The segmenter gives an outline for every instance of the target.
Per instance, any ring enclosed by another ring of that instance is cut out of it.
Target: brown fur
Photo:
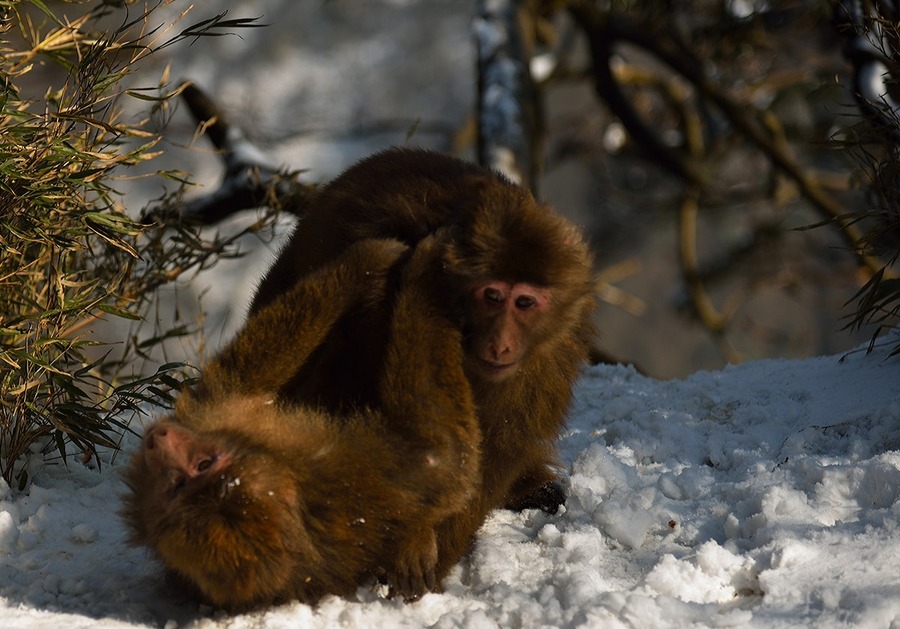
[[[591,314],[595,306],[591,257],[583,238],[573,226],[547,206],[539,203],[525,190],[480,167],[436,153],[393,148],[363,160],[325,187],[311,204],[282,253],[260,285],[251,310],[258,310],[356,241],[367,238],[395,238],[413,247],[432,232],[447,232],[442,267],[423,280],[438,302],[450,310],[463,336],[465,372],[472,389],[483,439],[482,491],[464,509],[448,518],[438,528],[439,562],[438,577],[442,577],[466,551],[486,514],[495,507],[542,508],[553,513],[565,498],[553,469],[556,464],[555,443],[566,417],[573,384],[593,342]],[[285,397],[331,409],[379,405],[375,388],[389,336],[392,289],[388,285],[385,299],[345,319],[334,329],[303,370],[280,391]],[[486,281],[517,287],[548,300],[535,310],[487,315],[481,292]],[[485,368],[485,357],[500,356],[499,344],[506,345],[514,367],[497,376]],[[429,399],[438,390],[424,387],[417,394]],[[403,376],[409,367],[400,366],[397,375]]]
[[[254,312],[232,342],[206,366],[198,386],[181,394],[173,414],[150,428],[125,475],[132,492],[126,497],[123,514],[131,528],[133,541],[153,549],[176,581],[196,591],[202,600],[218,607],[240,610],[291,599],[314,602],[325,594],[348,595],[380,576],[398,593],[411,598],[436,587],[437,548],[434,527],[463,508],[480,492],[480,433],[463,367],[460,334],[439,303],[434,306],[426,278],[434,275],[443,247],[432,237],[420,243],[403,269],[390,323],[391,337],[379,368],[386,376],[377,385],[377,410],[327,413],[277,395],[342,319],[364,311],[383,297],[389,271],[406,247],[395,241],[365,240],[344,249],[340,256],[301,278]]]

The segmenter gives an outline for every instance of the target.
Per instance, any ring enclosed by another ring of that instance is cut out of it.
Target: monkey
[[[147,546],[160,558],[172,581],[215,607],[239,612],[294,599],[313,604],[326,594],[349,596],[376,578],[388,583],[393,593],[411,599],[437,588],[438,550],[435,527],[469,504],[480,491],[480,430],[463,364],[461,334],[448,309],[439,303],[442,291],[432,280],[440,263],[441,237],[437,235],[421,240],[410,254],[407,246],[395,240],[365,239],[349,245],[339,256],[317,268],[251,314],[233,340],[204,367],[198,383],[180,393],[173,412],[148,428],[124,475],[128,488],[122,512],[135,544]],[[390,338],[385,350],[377,408],[334,413],[279,397],[278,393],[341,320],[382,295],[403,260],[392,310]]]
[[[579,230],[547,205],[538,202],[527,190],[480,166],[434,152],[416,149],[391,148],[361,160],[322,188],[304,210],[290,238],[259,285],[249,310],[261,309],[300,278],[314,271],[360,239],[393,238],[413,247],[436,232],[447,232],[440,267],[425,281],[445,291],[437,300],[452,312],[462,339],[464,371],[472,391],[482,440],[481,486],[466,508],[448,517],[438,528],[439,579],[465,554],[487,513],[496,508],[521,510],[535,507],[554,514],[566,498],[559,479],[555,442],[563,428],[574,383],[595,339],[592,315],[595,305],[592,253]],[[392,295],[388,285],[383,300],[341,322],[281,393],[286,397],[330,409],[377,405],[378,359],[386,351]]]

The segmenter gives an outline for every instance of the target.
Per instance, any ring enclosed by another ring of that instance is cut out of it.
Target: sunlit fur
[[[444,575],[468,549],[487,512],[498,507],[522,508],[537,507],[553,512],[565,498],[557,481],[555,442],[566,420],[573,384],[595,338],[591,314],[595,308],[591,254],[579,230],[524,189],[476,165],[433,152],[411,149],[391,149],[364,159],[322,189],[306,209],[291,238],[260,285],[252,307],[258,310],[290,288],[295,281],[327,263],[352,243],[365,238],[394,238],[411,246],[438,232],[445,243],[441,264],[423,278],[423,288],[434,294],[434,303],[448,310],[461,336],[468,387],[459,387],[463,396],[473,392],[482,439],[481,493],[438,526],[439,577]],[[380,380],[389,337],[395,284],[387,282],[383,301],[343,319],[310,362],[281,392],[285,397],[329,409],[379,405],[379,393],[371,384]],[[545,291],[548,304],[533,316],[505,319],[518,322],[510,330],[501,319],[479,315],[473,304],[473,292],[486,281],[531,285]],[[498,335],[515,340],[518,359],[513,369],[488,369],[478,357],[490,353]],[[438,392],[424,387],[416,392],[426,400]],[[408,368],[398,363],[399,377]],[[422,307],[419,313],[424,316],[432,306]]]
[[[439,307],[432,307],[423,277],[440,265],[441,245],[429,239],[403,258],[390,325],[392,337],[380,362],[378,405],[372,410],[325,412],[279,394],[310,358],[338,321],[384,293],[387,277],[406,247],[394,241],[364,241],[347,248],[340,257],[303,278],[251,315],[236,337],[205,367],[200,382],[180,395],[173,413],[148,429],[142,448],[133,457],[125,476],[129,489],[123,511],[134,542],[151,548],[177,584],[218,608],[242,610],[294,599],[313,603],[326,594],[348,596],[381,578],[398,594],[411,599],[436,587],[437,547],[434,529],[480,494],[480,431],[463,369],[460,333]]]

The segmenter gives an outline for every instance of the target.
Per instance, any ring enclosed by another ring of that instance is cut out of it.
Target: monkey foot
[[[529,493],[518,497],[505,504],[507,509],[515,511],[522,511],[528,509],[539,509],[547,513],[552,515],[557,513],[560,505],[564,504],[566,499],[566,495],[562,485],[557,481],[550,481],[533,490]]]
[[[438,585],[435,574],[435,569],[437,562],[437,544],[433,528],[428,528],[416,534],[411,532],[409,538],[399,551],[393,569],[388,571],[385,576],[390,589],[390,597],[402,596],[406,602],[413,602],[419,599],[425,593],[436,590]]]

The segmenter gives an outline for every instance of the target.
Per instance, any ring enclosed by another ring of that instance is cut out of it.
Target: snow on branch
[[[538,91],[529,71],[531,44],[525,28],[528,23],[527,2],[520,0],[479,0],[473,24],[477,53],[478,91],[478,131],[477,156],[479,163],[502,173],[515,182],[526,186],[536,193],[540,164],[539,151],[541,131]]]
[[[213,224],[238,211],[260,207],[270,207],[291,213],[300,213],[310,193],[315,189],[315,185],[303,184],[297,180],[298,172],[291,172],[276,166],[266,153],[250,141],[239,127],[231,125],[212,99],[193,83],[184,85],[182,95],[195,119],[219,152],[224,162],[225,172],[223,180],[219,188],[210,194],[187,202],[180,209],[181,216],[188,221],[204,224]]]

